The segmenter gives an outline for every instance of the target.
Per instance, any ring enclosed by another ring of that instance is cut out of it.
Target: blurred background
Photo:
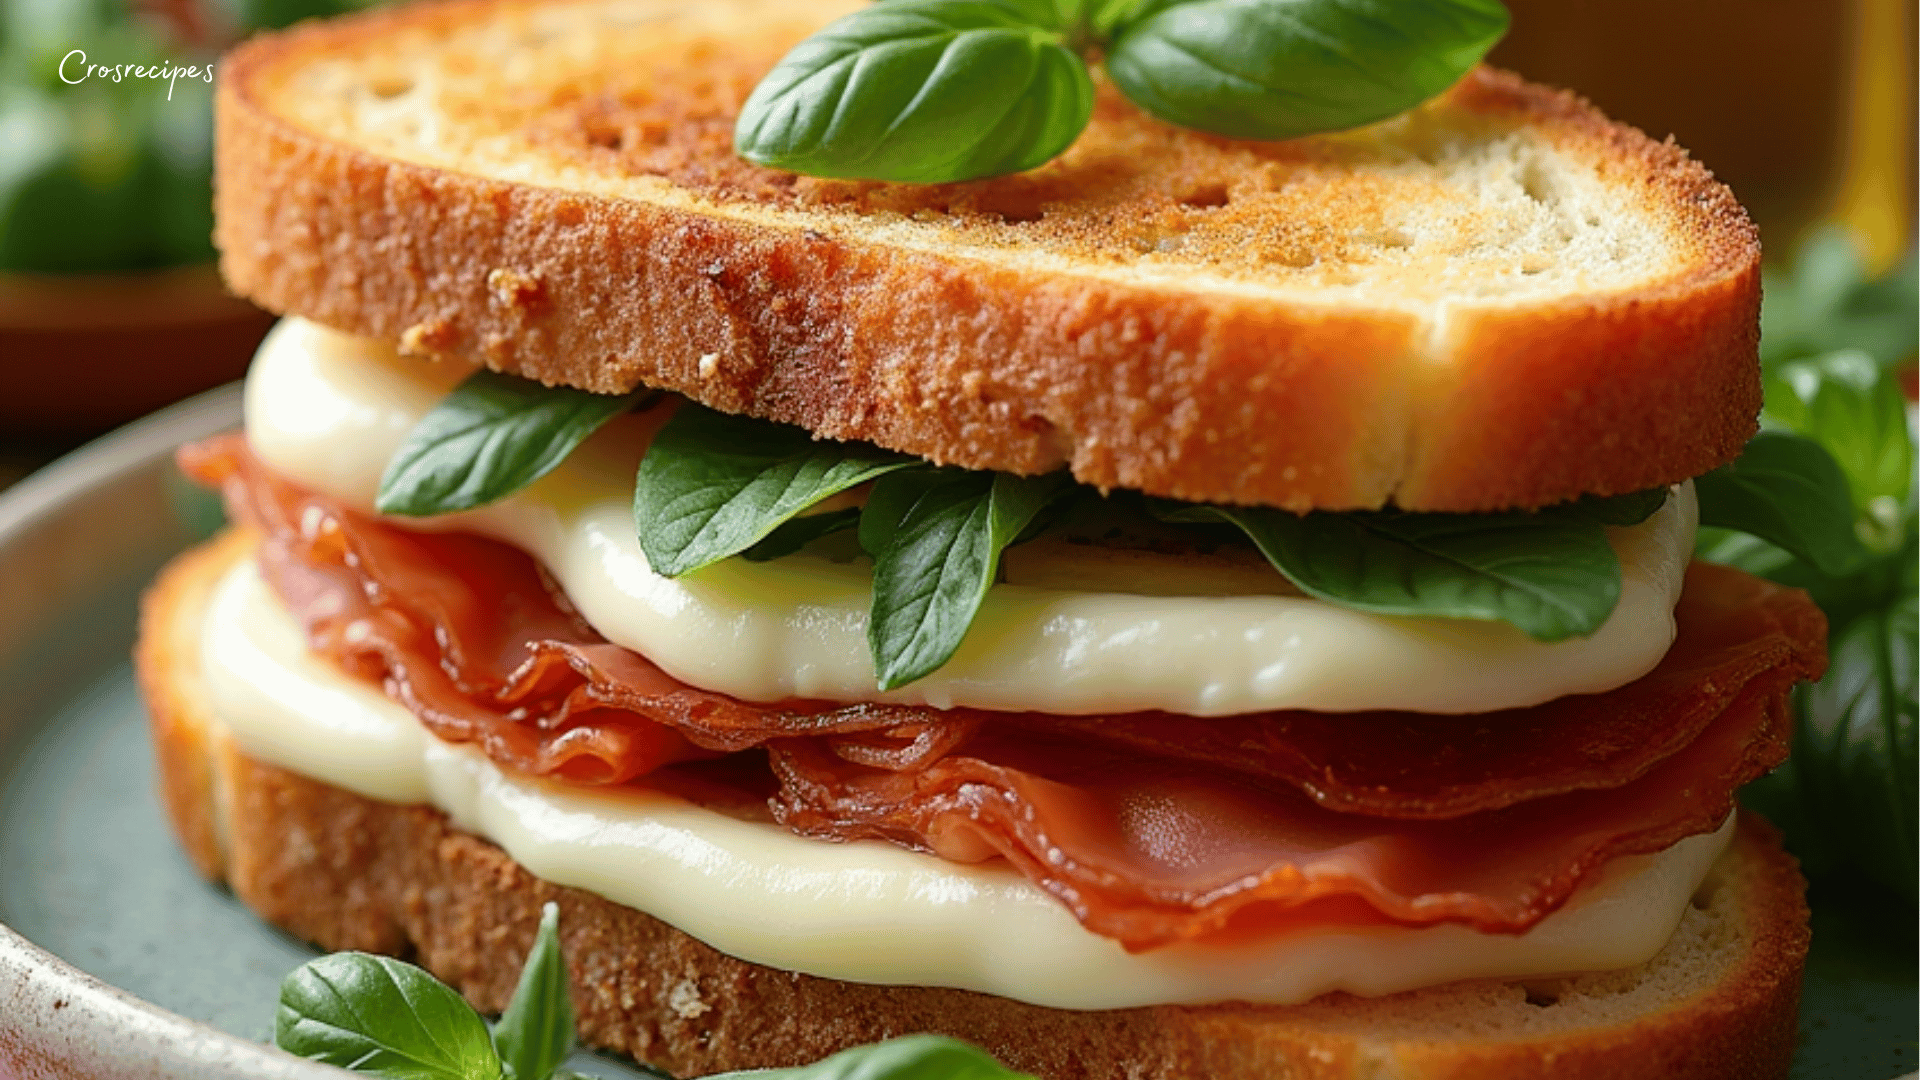
[[[196,78],[156,82],[61,81],[60,62],[78,48],[90,63],[206,64],[247,33],[348,10],[368,0],[0,0],[0,407],[0,486],[85,439],[179,398],[237,377],[270,320],[222,291],[212,265],[209,199],[210,85]],[[1893,268],[1912,245],[1915,191],[1915,4],[1908,0],[1509,0],[1514,29],[1491,59],[1537,80],[1577,89],[1611,114],[1662,138],[1670,134],[1730,184],[1761,225],[1770,261],[1782,266],[1819,223],[1838,222],[1855,244],[1869,277]]]

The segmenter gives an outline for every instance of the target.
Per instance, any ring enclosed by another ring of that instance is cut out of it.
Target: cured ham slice
[[[1723,822],[1738,786],[1785,759],[1791,684],[1820,674],[1825,622],[1806,596],[1719,566],[1690,569],[1673,650],[1648,677],[1614,691],[1476,717],[1282,712],[1207,720],[1158,714],[1076,717],[799,701],[750,703],[694,688],[592,632],[534,560],[507,546],[471,536],[409,531],[357,513],[268,473],[235,436],[183,450],[182,465],[205,482],[222,485],[235,514],[259,530],[262,572],[305,625],[313,649],[379,683],[443,740],[475,743],[505,768],[582,783],[646,783],[729,813],[768,813],[794,831],[831,840],[880,838],[963,862],[1002,858],[1060,900],[1087,926],[1136,950],[1305,922],[1465,923],[1493,932],[1524,932],[1610,859],[1658,850]]]

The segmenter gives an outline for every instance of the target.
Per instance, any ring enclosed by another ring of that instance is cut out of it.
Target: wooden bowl
[[[136,274],[72,276],[0,273],[0,438],[10,442],[62,443],[105,431],[171,403],[243,375],[255,348],[275,317],[226,292],[212,263]]]

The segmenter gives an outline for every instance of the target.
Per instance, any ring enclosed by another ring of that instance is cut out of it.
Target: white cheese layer
[[[1659,855],[1618,860],[1560,910],[1520,936],[1484,934],[1463,926],[1332,928],[1299,932],[1254,945],[1172,947],[1136,955],[1080,926],[1063,907],[1003,864],[961,865],[875,841],[838,844],[800,838],[776,826],[739,821],[662,795],[544,783],[505,775],[475,749],[441,743],[379,690],[307,651],[303,632],[248,560],[223,577],[209,606],[201,654],[213,711],[243,751],[262,760],[378,800],[437,805],[459,826],[496,842],[532,873],[648,913],[730,955],[763,965],[852,982],[963,988],[1058,1008],[1095,1009],[1232,1000],[1293,1004],[1336,989],[1374,996],[1474,977],[1517,978],[1629,967],[1644,962],[1664,945],[1734,826],[1687,839]]]
[[[1048,567],[1047,560],[1100,559],[1057,544],[1008,560],[1025,581],[1072,583],[1072,589],[1012,583],[992,587],[965,642],[949,663],[928,677],[886,694],[878,693],[865,635],[872,575],[865,559],[843,564],[804,554],[760,564],[734,558],[674,580],[652,573],[638,543],[629,508],[637,463],[661,415],[621,417],[536,485],[491,506],[460,515],[399,521],[407,527],[471,531],[517,545],[545,563],[595,630],[695,686],[758,702],[796,697],[848,702],[872,700],[1062,714],[1162,710],[1201,717],[1280,709],[1478,713],[1611,689],[1644,675],[1664,655],[1674,636],[1672,614],[1692,546],[1697,511],[1689,484],[1643,525],[1610,531],[1625,579],[1618,608],[1592,637],[1546,644],[1502,623],[1372,616],[1296,595],[1250,595],[1245,569],[1212,571],[1133,558]],[[382,471],[408,431],[468,370],[399,356],[386,346],[288,318],[264,342],[248,378],[246,428],[254,449],[275,471],[357,508],[371,510]],[[1162,596],[1173,580],[1196,595]]]

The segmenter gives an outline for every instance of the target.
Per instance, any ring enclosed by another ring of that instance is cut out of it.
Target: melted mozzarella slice
[[[1560,910],[1521,935],[1486,934],[1462,926],[1327,928],[1231,946],[1182,945],[1136,955],[1084,929],[1065,909],[1017,873],[998,864],[962,865],[875,841],[837,844],[801,838],[773,825],[743,822],[652,792],[559,785],[505,775],[475,749],[439,742],[374,685],[351,679],[307,650],[302,630],[247,560],[221,579],[208,610],[201,655],[213,712],[242,750],[254,757],[375,799],[437,805],[460,827],[495,841],[533,874],[648,913],[730,955],[759,964],[847,981],[962,988],[1058,1008],[1099,1009],[1230,1000],[1288,1004],[1335,990],[1377,995],[1475,977],[1517,978],[1629,967],[1646,961],[1664,945],[1734,827],[1687,839],[1659,855],[1618,859]]]
[[[1612,689],[1650,671],[1674,639],[1673,611],[1692,546],[1696,515],[1690,484],[1645,524],[1610,532],[1624,569],[1623,593],[1611,618],[1589,638],[1542,644],[1506,624],[1371,615],[1295,595],[1249,594],[1247,567],[1206,568],[1135,557],[1090,556],[1070,545],[1037,546],[1011,563],[1030,584],[995,585],[956,656],[932,675],[887,694],[878,692],[865,637],[872,575],[865,559],[843,564],[802,553],[762,564],[734,558],[674,580],[652,573],[638,543],[629,508],[637,463],[665,411],[616,420],[540,482],[494,505],[463,514],[399,521],[410,527],[472,531],[517,545],[544,562],[594,629],[692,685],[753,701],[805,698],[1074,714],[1160,710],[1202,717],[1281,709],[1478,713]],[[385,346],[289,318],[264,343],[247,382],[247,433],[256,452],[280,473],[362,510],[371,510],[381,473],[409,430],[468,370],[400,357]],[[1164,595],[1173,582],[1188,595]]]

